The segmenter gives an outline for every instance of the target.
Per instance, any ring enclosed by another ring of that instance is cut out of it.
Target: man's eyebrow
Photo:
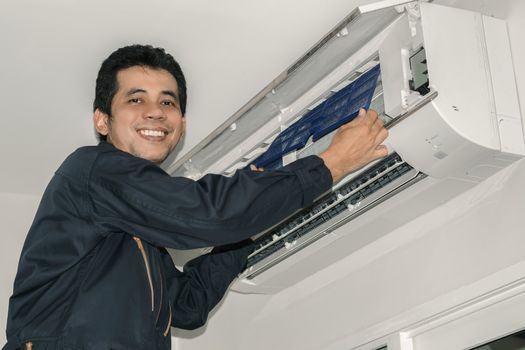
[[[126,96],[132,95],[136,93],[146,93],[146,90],[139,88],[132,88],[127,91]]]
[[[127,91],[126,96],[128,96],[132,95],[136,93],[147,93],[147,91],[143,89],[139,88],[132,88]],[[164,90],[163,89],[162,94],[167,95],[172,97],[176,100],[178,100],[178,96],[174,91],[170,90]]]
[[[163,89],[162,94],[168,95],[172,97],[176,100],[178,100],[178,96],[177,95],[174,91],[170,90],[164,90]]]

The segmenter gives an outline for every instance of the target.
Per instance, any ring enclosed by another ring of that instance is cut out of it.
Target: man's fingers
[[[379,145],[380,144],[382,144],[385,139],[386,141],[386,137],[387,139],[389,133],[387,129],[386,128],[382,128],[377,134],[375,138],[375,143]]]
[[[339,129],[342,130],[348,129],[354,127],[355,125],[360,123],[364,121],[364,119],[366,116],[366,111],[362,108],[361,108],[357,116],[352,120],[340,126]]]
[[[384,145],[380,144],[382,145],[378,145],[374,151],[374,155],[376,158],[377,159],[385,157],[388,155],[388,148]]]
[[[345,124],[340,127],[341,129],[345,129],[350,128],[360,123],[365,123],[369,125],[369,127],[372,127],[378,118],[377,112],[371,109],[368,110],[368,111],[363,108],[362,107],[359,111],[358,116],[355,118],[350,122]]]
[[[366,122],[371,126],[375,126],[374,125],[378,119],[378,115],[376,111],[374,110],[369,109],[366,113],[365,118]],[[360,109],[363,110],[365,109]]]
[[[250,165],[250,170],[258,172],[261,172],[265,170],[261,167],[262,168],[258,168],[253,164]]]
[[[357,124],[361,122],[365,122],[365,121],[367,118],[368,113],[364,108],[360,108],[357,117],[355,117],[350,123],[344,124],[346,125],[353,124]]]
[[[371,128],[373,132],[378,133],[384,129],[384,125],[383,121],[379,118],[377,118]]]

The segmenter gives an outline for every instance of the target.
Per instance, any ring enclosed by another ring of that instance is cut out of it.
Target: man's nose
[[[147,119],[153,120],[164,119],[167,117],[161,107],[157,104],[149,104],[143,116]]]

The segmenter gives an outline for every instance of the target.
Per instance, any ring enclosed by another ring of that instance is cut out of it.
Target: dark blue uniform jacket
[[[300,208],[308,205],[332,186],[331,175],[320,158],[313,156],[295,162],[278,171],[268,172],[239,171],[231,178],[208,174],[198,181],[172,177],[150,162],[121,151],[104,142],[97,146],[80,148],[67,158],[56,172],[45,192],[24,245],[9,305],[6,349],[124,349],[170,349],[170,326],[193,330],[205,323],[209,312],[220,300],[231,282],[244,266],[252,244],[234,244],[268,228]],[[189,249],[208,246],[222,246],[187,263],[182,272],[176,269],[165,248]]]

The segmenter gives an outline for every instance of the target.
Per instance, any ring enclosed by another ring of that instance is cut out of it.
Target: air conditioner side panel
[[[525,141],[523,137],[523,123],[518,101],[512,58],[505,20],[487,17],[475,12],[428,3],[421,3],[421,26],[426,54],[430,87],[439,94],[435,99],[392,128],[388,142],[397,153],[412,166],[430,176],[438,178],[452,177],[470,181],[481,181],[525,154]],[[394,50],[380,57],[382,66],[390,65]],[[385,88],[385,95],[399,93]]]
[[[421,21],[427,58],[427,62],[430,84],[440,94],[435,104],[443,119],[461,136],[484,147],[496,150],[500,150],[500,141],[495,114],[494,100],[490,77],[490,68],[487,57],[487,51],[481,13],[469,11],[431,4],[421,3]]]

